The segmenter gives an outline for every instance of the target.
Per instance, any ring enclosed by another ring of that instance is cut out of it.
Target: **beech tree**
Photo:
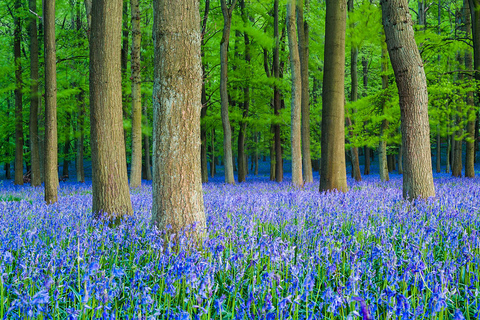
[[[30,111],[29,125],[31,160],[31,186],[41,186],[40,161],[39,149],[38,126],[38,121],[39,91],[38,87],[39,73],[39,60],[38,56],[39,52],[39,47],[37,35],[37,19],[36,15],[37,9],[36,0],[29,0],[29,9],[32,13],[30,15],[29,31],[30,43],[30,80],[31,78]]]
[[[296,0],[290,0],[287,6],[287,28],[290,56],[290,66],[292,74],[292,79],[291,90],[292,94],[291,103],[291,138],[292,160],[292,182],[294,186],[299,187],[303,186],[302,165],[301,132],[302,90],[302,83],[300,59],[298,47],[295,18],[296,16]]]
[[[92,210],[97,218],[104,217],[117,224],[123,216],[132,214],[132,205],[130,199],[126,162],[122,112],[121,67],[122,7],[122,0],[92,0],[90,44],[90,113],[92,161],[92,184],[93,206]]]
[[[21,4],[20,0],[15,0],[14,25],[14,45],[13,47],[14,51],[15,73],[15,176],[14,181],[15,185],[23,185],[23,147],[24,143],[23,132],[23,101],[22,103],[23,95],[22,91],[23,89],[22,70],[21,57],[21,35],[22,27],[20,14]]]
[[[154,0],[154,23],[153,30],[155,57],[153,103],[154,114],[153,135],[154,139],[153,148],[153,195],[152,220],[162,231],[171,225],[171,232],[176,234],[188,226],[195,224],[197,235],[201,235],[206,227],[201,179],[200,154],[200,123],[202,78],[199,0],[180,0],[173,5],[169,0]]]
[[[428,97],[426,79],[422,60],[415,41],[412,20],[407,0],[381,0],[382,12],[382,20],[385,32],[387,46],[397,85],[401,112],[401,129],[404,154],[403,195],[405,199],[427,198],[435,196],[432,171],[430,140],[430,130],[428,116]]]
[[[337,190],[347,192],[347,185],[345,159],[345,130],[344,101],[345,97],[344,88],[345,52],[346,14],[347,5],[346,0],[326,0],[325,40],[324,68],[323,89],[323,97],[321,151],[321,162],[320,191]]]
[[[50,1],[45,1],[44,6],[44,37],[45,59],[45,200],[47,204],[52,204],[58,201],[58,157],[57,144],[58,140],[57,133],[57,88],[56,65],[56,52],[55,29],[55,0]]]

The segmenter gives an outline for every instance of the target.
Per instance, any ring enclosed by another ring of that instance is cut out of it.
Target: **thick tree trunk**
[[[41,184],[40,164],[38,130],[38,121],[39,91],[38,87],[39,73],[39,47],[37,35],[37,17],[31,13],[30,16],[29,32],[30,40],[30,72],[31,84],[30,109],[29,128],[30,140],[31,162],[31,186],[40,186]],[[36,0],[29,0],[29,8],[31,12],[36,13],[37,11]]]
[[[321,160],[320,191],[324,191],[336,189],[345,192],[347,191],[347,185],[345,161],[344,91],[345,47],[346,15],[346,0],[326,0],[326,7],[325,57],[324,62],[323,101],[322,121]]]
[[[295,22],[296,0],[290,0],[287,6],[287,30],[290,55],[290,67],[292,75],[291,114],[291,143],[292,165],[292,182],[295,187],[303,187],[302,166],[301,130],[302,124],[301,120],[302,102],[302,84],[300,60],[298,48],[297,35],[295,29],[296,25]]]
[[[228,75],[228,47],[230,35],[232,14],[237,1],[238,0],[234,0],[232,6],[228,7],[225,0],[221,0],[221,5],[224,23],[223,34],[220,45],[221,73],[220,86],[221,108],[221,115],[224,134],[224,157],[225,183],[230,184],[235,184],[234,173],[234,168],[232,150],[232,132],[229,117],[229,103],[227,87]]]
[[[57,202],[58,196],[57,188],[59,183],[58,178],[57,124],[57,101],[56,58],[55,31],[55,0],[44,2],[44,22],[45,34],[44,38],[45,58],[45,200],[48,205]]]
[[[403,184],[403,195],[405,199],[427,198],[435,196],[432,171],[430,143],[430,131],[428,117],[428,97],[425,73],[422,60],[415,41],[413,28],[407,0],[381,0],[383,25],[385,30],[387,46],[394,71],[399,94],[399,98],[401,113],[401,120],[402,142],[405,149]]]
[[[136,188],[141,186],[142,158],[142,110],[141,87],[141,67],[140,63],[141,41],[140,11],[139,4],[139,0],[130,0],[131,12],[132,34],[131,61],[131,78],[132,82],[131,87],[132,92],[131,95],[132,101],[131,105],[132,109],[132,153],[130,175],[130,187]]]
[[[14,26],[14,51],[15,73],[15,174],[14,185],[23,185],[23,147],[24,143],[23,130],[23,101],[22,103],[23,95],[22,93],[23,87],[21,57],[21,34],[22,30],[20,14],[21,4],[20,0],[15,0]]]
[[[467,104],[468,112],[466,148],[465,171],[465,177],[473,178],[475,175],[474,167],[475,155],[475,147],[474,143],[475,135],[475,121],[474,94],[472,90],[467,93]],[[469,1],[465,1],[465,26],[467,37],[470,37],[472,33],[471,14]],[[470,49],[465,54],[465,65],[467,72],[473,71],[473,59]],[[472,75],[467,75],[470,84],[473,79]]]
[[[128,119],[128,97],[126,91],[127,68],[128,60],[128,47],[129,43],[128,39],[129,35],[128,24],[128,0],[123,0],[122,19],[122,36],[121,59],[122,93],[122,115],[123,119]],[[125,127],[124,129],[124,139],[125,149],[126,151],[128,133]],[[128,163],[126,163],[127,167],[128,169]]]
[[[310,144],[310,121],[309,88],[309,72],[308,68],[309,58],[309,29],[307,21],[304,18],[304,0],[297,0],[297,20],[298,42],[298,49],[300,58],[301,76],[301,137],[302,159],[303,177],[306,183],[313,183],[313,176],[311,163]]]
[[[388,130],[389,122],[387,119],[383,119],[381,126],[380,133],[380,139],[378,152],[379,162],[379,168],[380,178],[382,182],[389,181],[389,172],[387,162],[387,150],[386,131]],[[384,40],[384,34],[382,33],[382,41],[381,48],[382,46],[381,65],[381,69],[382,73],[381,77],[382,83],[382,89],[385,90],[389,87],[387,70],[388,66],[387,46]],[[387,103],[386,98],[383,98],[382,113],[385,114],[385,104]]]
[[[122,1],[97,0],[92,3],[92,22],[90,40],[90,113],[91,135],[92,175],[93,212],[96,218],[105,217],[115,224],[119,223],[122,217],[133,214],[128,184],[122,113],[121,43],[122,29]]]
[[[155,58],[153,103],[154,111],[154,167],[152,220],[162,231],[171,226],[170,232],[178,235],[184,229],[194,225],[196,236],[201,236],[205,231],[206,226],[201,178],[200,157],[200,124],[202,76],[201,61],[201,45],[199,4],[198,0],[182,0],[173,5],[167,0],[154,0],[154,38]]]
[[[276,81],[280,81],[280,45],[279,22],[279,0],[274,0],[274,31],[275,45],[273,55],[273,74]],[[275,171],[273,175],[275,182],[283,182],[283,158],[281,142],[281,135],[280,124],[274,124],[274,138],[275,160],[274,162],[275,166]],[[281,95],[280,90],[275,84],[274,89],[274,99],[273,103],[274,107],[274,114],[279,118],[281,106]]]

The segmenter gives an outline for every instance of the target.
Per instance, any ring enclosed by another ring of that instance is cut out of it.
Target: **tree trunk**
[[[403,174],[403,145],[401,141],[400,143],[398,157],[398,172],[399,174]]]
[[[128,24],[128,0],[123,0],[122,19],[122,36],[121,59],[122,93],[122,115],[123,119],[128,119],[128,99],[126,91],[127,68],[128,60],[128,46],[129,42],[128,39],[129,35]],[[128,133],[125,127],[124,130],[124,139],[125,149],[126,151]],[[126,163],[127,167],[128,170],[128,163]]]
[[[279,0],[274,0],[274,31],[275,45],[273,55],[273,71],[274,77],[276,81],[280,81],[280,60],[279,56],[280,52],[280,45],[279,22]],[[275,165],[275,171],[273,175],[276,182],[283,182],[283,158],[281,142],[281,135],[280,124],[278,123],[274,125],[274,137],[275,159],[274,163]],[[280,90],[275,84],[274,89],[274,99],[273,103],[274,107],[274,114],[279,118],[281,106],[281,97]]]
[[[366,96],[368,95],[367,89],[368,85],[368,74],[369,64],[368,60],[364,57],[362,57],[363,78],[363,85],[364,91],[363,95]],[[371,151],[369,147],[365,146],[364,149],[364,175],[369,175],[370,173],[371,157]]]
[[[308,68],[309,58],[309,29],[307,21],[304,18],[304,0],[297,0],[297,20],[298,42],[298,49],[300,58],[301,78],[301,137],[302,159],[303,176],[306,183],[313,183],[313,176],[311,163],[310,144],[310,117],[309,94],[309,72]]]
[[[29,128],[30,140],[31,162],[31,186],[41,186],[40,162],[38,131],[38,121],[39,91],[38,87],[39,73],[39,47],[37,35],[37,18],[34,14],[30,14],[29,34],[30,38],[30,62],[31,84],[30,109]],[[37,11],[36,0],[29,0],[29,8],[31,12],[36,13]]]
[[[5,176],[7,180],[10,180],[11,178],[11,172],[10,163],[5,163],[4,167],[5,171]]]
[[[296,0],[290,0],[287,5],[287,30],[290,55],[290,65],[292,82],[291,107],[291,143],[292,165],[292,182],[295,187],[303,187],[302,166],[301,130],[302,124],[301,120],[302,102],[302,82],[300,61],[297,38],[297,35],[295,31],[296,24],[295,23]]]
[[[64,155],[64,161],[63,165],[62,176],[68,178],[69,174],[69,158],[71,139],[70,131],[71,119],[71,113],[67,112],[66,117],[65,138],[66,136],[63,153]]]
[[[427,198],[435,196],[432,171],[430,143],[430,132],[428,116],[428,97],[426,79],[422,60],[415,41],[413,28],[407,0],[381,0],[383,25],[385,30],[387,46],[394,71],[399,94],[399,101],[401,112],[401,120],[402,142],[405,149],[403,184],[403,195],[405,199]]]
[[[277,144],[275,138],[275,133],[274,136],[272,140],[271,139],[270,150],[270,181],[276,181],[276,171],[277,167],[276,162],[276,157],[275,152],[277,148]],[[275,128],[276,127],[272,126],[272,131],[275,132]],[[282,181],[278,181],[276,182],[280,182]]]
[[[212,129],[211,134],[211,144],[210,148],[211,148],[210,172],[210,176],[213,178],[215,176],[216,170],[216,166],[215,168],[216,163],[215,150],[215,129]]]
[[[246,181],[246,177],[248,173],[248,165],[246,160],[245,149],[245,140],[247,124],[246,119],[248,117],[250,98],[250,90],[248,80],[243,89],[243,97],[244,99],[242,109],[243,109],[242,118],[239,122],[239,131],[237,149],[238,147],[238,182],[241,183]],[[251,58],[250,53],[250,40],[247,32],[244,30],[245,56],[245,62],[248,69],[250,62]],[[245,11],[245,0],[241,0],[240,4],[242,12],[242,18],[245,28],[249,27],[248,26],[248,22],[247,15]]]
[[[152,174],[150,156],[150,142],[149,135],[145,134],[143,135],[144,143],[144,153],[145,151],[144,159],[145,163],[146,177],[145,177],[147,181],[151,181],[152,179]],[[143,108],[145,123],[145,124],[148,128],[148,120],[147,109],[146,104]]]
[[[23,101],[22,103],[23,96],[22,92],[23,88],[21,57],[21,34],[22,30],[20,14],[21,4],[21,0],[16,0],[15,2],[14,25],[14,51],[15,73],[15,127],[15,174],[14,185],[23,185],[23,147],[24,143],[23,130]]]
[[[439,173],[441,172],[441,140],[440,131],[437,124],[437,132],[436,151],[436,172]]]
[[[234,173],[234,168],[232,150],[232,137],[231,126],[229,118],[229,107],[227,86],[228,76],[228,47],[230,35],[232,14],[237,1],[238,0],[234,0],[229,9],[226,3],[226,0],[221,0],[221,5],[224,21],[223,34],[220,45],[221,73],[220,86],[221,108],[221,115],[224,134],[224,157],[225,183],[230,184],[235,184]]]
[[[387,143],[385,135],[389,125],[389,121],[383,118],[380,131],[380,139],[378,152],[379,164],[379,170],[380,178],[382,182],[389,181],[389,172],[387,162]],[[381,77],[382,83],[382,89],[385,91],[388,87],[388,73],[387,75],[388,63],[387,48],[386,43],[384,40],[384,34],[382,31],[382,40],[381,69],[382,73]],[[386,96],[385,94],[382,103],[382,114],[385,115]]]
[[[85,105],[85,101],[84,92],[81,88],[78,97],[78,112],[77,127],[78,137],[77,141],[76,164],[76,170],[77,182],[83,183],[85,182],[84,159],[84,131]]]
[[[206,93],[205,76],[205,64],[203,63],[204,59],[205,52],[204,47],[204,36],[206,32],[207,22],[209,13],[210,5],[210,0],[206,0],[205,5],[204,15],[202,20],[201,43],[202,70],[202,89],[201,100],[202,104],[201,117],[200,122],[207,114],[207,108],[208,110]],[[201,123],[201,169],[202,183],[208,183],[208,178],[207,139],[207,130],[204,124]]]
[[[161,231],[171,226],[170,232],[178,235],[181,231],[194,225],[196,236],[201,236],[205,231],[206,226],[201,178],[200,158],[200,124],[202,76],[201,63],[201,45],[199,4],[198,0],[182,0],[173,5],[167,0],[154,0],[154,54],[155,58],[153,103],[154,113],[154,167],[152,219]]]
[[[357,73],[358,59],[358,49],[352,41],[351,46],[352,46],[351,51],[351,90],[350,101],[355,102],[358,98],[358,77]],[[362,181],[359,162],[358,151],[358,147],[352,145],[350,151],[351,151],[352,165],[352,177],[354,177],[356,181]],[[348,8],[348,11],[353,13],[354,7],[353,0],[348,0],[347,4]],[[347,122],[350,122],[349,126],[353,125],[351,123],[351,119],[347,117]],[[353,29],[355,27],[353,23],[349,26]],[[353,136],[353,132],[351,130],[349,134]]]
[[[346,13],[346,0],[326,0],[326,17],[325,48],[323,92],[323,101],[322,120],[321,157],[320,191],[324,191],[336,189],[345,192],[347,191],[347,185],[345,159],[344,92],[345,47]]]
[[[133,214],[129,191],[124,138],[122,110],[121,44],[122,36],[122,1],[97,0],[92,3],[92,22],[90,40],[90,113],[91,135],[92,175],[93,212],[96,218],[106,218],[116,225],[124,216]]]
[[[475,117],[476,117],[474,105],[474,95],[473,91],[468,91],[467,96],[468,119],[467,126],[466,153],[465,168],[465,177],[471,178],[475,177],[474,165],[475,157],[475,147],[474,143],[475,135]],[[472,28],[470,6],[469,1],[465,1],[465,24],[466,34],[469,39],[472,33]],[[467,72],[473,71],[473,58],[470,50],[467,50],[465,54],[465,65]],[[472,75],[468,75],[468,83],[472,83],[473,78]]]
[[[44,6],[44,35],[45,61],[45,200],[47,204],[52,204],[58,201],[58,194],[57,190],[58,184],[58,165],[57,136],[57,101],[56,58],[55,31],[55,1],[45,1]]]
[[[450,134],[449,136],[448,134],[446,138],[447,140],[447,146],[446,163],[446,173],[449,173],[450,171],[451,157],[451,153],[452,147],[451,142],[452,142]]]
[[[131,78],[132,82],[131,87],[132,92],[131,95],[132,101],[131,105],[132,109],[132,153],[130,173],[130,187],[136,188],[141,186],[142,158],[142,110],[141,87],[141,67],[140,63],[141,41],[140,11],[139,4],[139,0],[130,0],[131,12],[132,36],[131,59]]]

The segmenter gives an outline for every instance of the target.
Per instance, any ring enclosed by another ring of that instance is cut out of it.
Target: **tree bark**
[[[15,0],[14,25],[14,51],[15,73],[15,172],[14,185],[23,185],[23,147],[24,143],[23,130],[23,101],[22,103],[23,95],[22,93],[23,87],[21,57],[21,34],[22,30],[20,14],[21,2],[20,0]]]
[[[351,46],[351,88],[350,101],[355,102],[358,98],[358,76],[357,72],[358,62],[358,49],[352,41]],[[352,170],[352,177],[354,177],[356,181],[362,181],[359,162],[358,147],[352,145],[350,150],[351,154]],[[354,7],[353,0],[348,0],[347,4],[349,12],[353,13]],[[352,123],[350,118],[347,117],[347,124],[349,121],[351,127]],[[353,29],[355,27],[353,23],[349,27]],[[350,135],[353,135],[353,133],[350,129]]]
[[[210,151],[211,155],[210,162],[210,176],[213,178],[215,176],[216,172],[216,166],[215,147],[215,130],[216,129],[212,128],[211,133],[211,140]]]
[[[128,60],[128,47],[129,43],[128,39],[129,35],[128,24],[128,0],[123,0],[122,17],[122,36],[121,59],[122,93],[122,109],[123,119],[128,119],[128,99],[126,91],[127,68]],[[126,128],[124,128],[124,138],[125,150],[126,150],[128,135]],[[127,167],[128,170],[128,163],[126,163]]]
[[[385,32],[387,45],[398,88],[401,113],[401,120],[402,142],[405,150],[403,184],[403,195],[405,199],[427,198],[435,196],[432,171],[430,143],[430,131],[428,117],[428,97],[426,79],[422,60],[415,41],[413,28],[407,0],[381,0],[382,10],[382,19]]]
[[[383,118],[380,131],[380,139],[378,152],[379,164],[379,168],[380,178],[382,182],[389,181],[389,172],[387,162],[387,143],[385,135],[389,125],[389,121]],[[387,48],[386,43],[384,40],[384,35],[382,32],[382,44],[381,69],[382,73],[381,77],[382,81],[382,89],[385,90],[388,88],[388,73],[387,75],[388,63]],[[382,103],[382,114],[385,114],[386,95],[385,94]]]
[[[302,79],[300,58],[299,54],[295,20],[296,2],[298,0],[290,0],[287,5],[287,30],[290,55],[290,65],[292,82],[291,97],[291,143],[292,165],[292,182],[295,187],[303,187],[302,166],[302,146],[301,136],[302,121],[301,117],[302,107]]]
[[[199,4],[198,0],[187,0],[177,1],[173,6],[169,0],[154,0],[154,27],[153,31],[155,53],[154,86],[153,98],[154,106],[154,167],[152,220],[162,231],[171,226],[170,232],[177,234],[194,223],[196,228],[195,235],[200,236],[204,233],[206,226],[201,178],[200,157],[200,124],[202,75],[201,64],[201,44]]]
[[[238,182],[241,183],[246,181],[246,177],[248,173],[248,165],[246,160],[245,149],[245,144],[247,124],[246,119],[248,116],[250,100],[250,93],[249,82],[248,77],[243,90],[242,118],[239,122],[239,130],[237,147],[238,155]],[[244,33],[245,55],[244,57],[247,69],[250,64],[251,57],[250,52],[250,40],[247,32],[245,30]],[[242,13],[242,18],[245,28],[249,27],[248,26],[248,20],[247,15],[245,9],[245,0],[241,0],[240,5]]]
[[[234,168],[232,150],[232,137],[231,126],[229,118],[229,108],[227,84],[228,78],[228,47],[230,35],[232,14],[236,4],[237,0],[234,0],[230,8],[226,5],[226,0],[221,0],[221,5],[224,23],[223,34],[220,45],[221,73],[220,86],[221,108],[221,115],[224,134],[224,157],[225,183],[230,184],[235,184],[234,173]]]
[[[440,131],[437,124],[437,132],[436,151],[436,172],[439,173],[441,172],[441,140]]]
[[[307,22],[304,18],[304,0],[297,0],[297,21],[298,43],[298,49],[300,58],[301,78],[301,136],[302,158],[303,177],[306,183],[313,183],[313,177],[311,161],[310,146],[310,121],[309,88],[309,72],[308,68],[309,60],[309,27]]]
[[[468,109],[467,113],[468,117],[467,126],[466,152],[465,167],[465,177],[471,178],[475,177],[474,165],[475,157],[475,147],[474,143],[475,135],[475,123],[476,117],[474,105],[474,92],[470,90],[467,94],[467,107]],[[470,6],[469,1],[465,1],[465,24],[466,34],[469,39],[472,33],[472,28]],[[467,71],[473,71],[473,58],[470,50],[467,50],[465,54],[465,66]],[[473,77],[470,75],[468,75],[468,83],[472,83]]]
[[[76,174],[77,182],[83,183],[85,182],[84,159],[84,150],[85,112],[85,93],[83,89],[79,87],[80,91],[78,94],[77,126],[77,130],[76,157],[76,162],[75,160],[76,168]],[[80,32],[82,27],[82,22],[81,16],[80,3],[77,3],[76,20],[76,28],[77,32]]]
[[[50,1],[45,1],[44,6],[44,26],[45,72],[45,200],[47,204],[52,204],[58,201],[58,194],[57,190],[58,184],[58,172],[57,129],[57,101],[56,58],[55,29],[55,0]]]
[[[279,0],[274,0],[274,31],[275,45],[273,53],[273,74],[275,79],[275,83],[279,83],[280,79],[280,45],[279,22]],[[274,133],[275,169],[273,177],[276,182],[283,182],[283,158],[281,142],[281,131],[280,124],[278,123],[273,126]],[[274,99],[273,103],[274,107],[274,114],[279,118],[281,106],[281,95],[279,87],[276,84],[274,87]]]
[[[206,93],[205,74],[205,68],[204,57],[205,53],[204,46],[204,36],[206,32],[207,23],[210,7],[210,0],[205,0],[205,6],[204,15],[202,20],[201,43],[202,70],[202,91],[201,100],[202,104],[201,117],[200,122],[207,114],[207,108],[208,110]],[[208,183],[208,175],[207,142],[207,130],[204,124],[201,123],[201,167],[202,183]]]
[[[29,127],[31,159],[31,186],[41,186],[40,163],[38,129],[38,121],[39,91],[38,87],[39,73],[39,47],[37,33],[37,16],[31,13],[30,16],[29,32],[30,42],[30,77],[31,81],[30,110]],[[29,0],[29,8],[31,12],[36,13],[37,11],[36,0]]]
[[[64,155],[63,160],[64,160],[63,165],[62,176],[68,178],[69,174],[69,157],[71,141],[71,133],[70,129],[71,125],[71,113],[67,111],[66,116],[65,136],[65,140],[63,154]]]
[[[322,125],[320,191],[335,190],[347,192],[347,186],[345,160],[344,92],[345,47],[346,15],[346,0],[326,0],[326,9],[325,53],[324,66],[323,95]]]
[[[145,177],[147,181],[151,181],[152,179],[152,174],[150,156],[150,140],[149,135],[145,134],[143,135],[144,145],[144,149],[145,153],[144,158],[145,163],[146,177]],[[143,108],[145,123],[145,124],[148,128],[148,120],[147,109],[146,104]]]
[[[142,160],[142,110],[141,87],[141,67],[140,63],[141,41],[140,11],[139,4],[139,0],[130,0],[131,12],[132,36],[131,59],[131,77],[132,81],[131,88],[132,101],[131,105],[132,109],[132,153],[130,175],[130,187],[136,188],[141,186]]]
[[[126,215],[131,215],[133,211],[129,192],[124,137],[122,111],[121,46],[122,34],[122,1],[97,0],[92,3],[92,20],[90,40],[90,113],[91,135],[93,212],[96,218],[106,218],[116,225]]]
[[[463,143],[462,139],[463,133],[463,121],[462,117],[463,113],[462,106],[463,103],[462,98],[459,98],[457,102],[457,115],[453,117],[456,121],[456,125],[458,128],[454,134],[454,139],[455,139],[453,151],[452,172],[452,176],[457,177],[462,177],[462,149]],[[458,53],[457,58],[460,66],[464,64],[463,58],[463,54]],[[458,80],[461,81],[463,80],[463,74],[458,74]]]

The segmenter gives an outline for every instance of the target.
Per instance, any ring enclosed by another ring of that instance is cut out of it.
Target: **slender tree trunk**
[[[122,113],[121,41],[122,31],[122,1],[97,0],[92,3],[92,22],[90,40],[90,114],[91,134],[92,176],[93,212],[97,218],[105,217],[115,224],[119,223],[124,216],[132,214],[132,205],[130,199],[126,161]]]
[[[276,180],[276,168],[277,170],[275,150],[277,149],[277,144],[275,138],[275,133],[274,135],[274,136],[272,140],[271,139],[270,150],[270,181],[274,181],[281,182],[281,181]],[[272,127],[272,130],[275,132],[275,128]]]
[[[276,81],[280,81],[280,45],[279,22],[279,0],[274,0],[274,31],[275,45],[273,55],[273,71],[274,77]],[[283,182],[283,158],[281,142],[281,131],[280,124],[274,124],[274,137],[275,159],[274,163],[275,165],[275,172],[273,176],[276,182]],[[281,106],[281,95],[280,90],[275,84],[274,89],[274,99],[273,103],[274,107],[274,114],[279,118]]]
[[[202,92],[201,99],[202,103],[201,118],[202,120],[207,114],[207,108],[208,110],[206,93],[205,74],[205,64],[203,63],[204,59],[205,52],[204,47],[204,36],[206,32],[207,22],[209,13],[210,5],[210,0],[205,0],[205,6],[204,15],[202,21],[201,43],[202,71]],[[208,177],[207,140],[207,130],[204,124],[201,123],[201,167],[202,183],[208,183]]]
[[[39,47],[37,35],[37,19],[35,15],[31,13],[30,16],[29,32],[30,40],[30,65],[31,81],[30,112],[29,125],[31,160],[31,186],[40,186],[41,184],[40,164],[38,130],[38,117],[39,93],[38,89],[39,71]],[[36,0],[29,0],[29,8],[31,12],[36,13],[37,11]]]
[[[5,163],[5,167],[4,165],[6,179],[9,180],[11,179],[11,172],[10,163]]]
[[[127,66],[128,62],[128,46],[129,42],[128,39],[129,35],[128,24],[128,0],[123,0],[122,19],[122,36],[121,59],[122,91],[122,109],[123,119],[128,119],[128,96],[126,92]],[[124,129],[124,137],[125,149],[126,151],[128,133],[125,127]],[[128,169],[128,161],[126,164]]]
[[[143,135],[144,143],[144,149],[145,153],[144,157],[145,163],[146,176],[146,180],[151,181],[152,179],[152,174],[150,156],[150,140],[149,135],[145,134]],[[143,108],[145,123],[145,124],[148,128],[148,120],[147,109],[146,104]]]
[[[213,178],[215,176],[216,170],[216,166],[215,168],[216,163],[215,150],[215,129],[212,128],[211,133],[211,147],[210,145],[211,150],[210,169],[210,176]]]
[[[64,153],[64,160],[63,165],[62,176],[68,178],[69,174],[69,157],[71,141],[71,133],[70,129],[71,123],[71,113],[67,112],[66,117],[66,121],[65,136],[66,138],[64,146],[63,155]]]
[[[471,178],[475,177],[474,165],[475,157],[475,147],[474,143],[475,135],[475,123],[476,117],[474,105],[474,94],[472,90],[467,93],[467,106],[468,110],[467,113],[468,117],[467,126],[466,152],[465,169],[465,177]],[[472,28],[470,6],[469,1],[465,1],[465,24],[466,34],[469,39],[472,33]],[[470,50],[467,50],[465,54],[465,65],[467,72],[473,71],[473,58]],[[472,83],[473,78],[472,75],[468,75],[468,83]]]
[[[243,89],[243,103],[242,110],[243,108],[242,118],[239,123],[238,148],[238,182],[245,182],[248,171],[248,165],[246,160],[245,149],[245,140],[247,125],[246,119],[248,116],[250,100],[250,90],[248,80]],[[248,69],[251,60],[250,51],[250,40],[247,32],[245,30],[244,34],[245,52],[245,62]],[[248,20],[247,15],[245,11],[245,0],[241,0],[240,4],[242,12],[242,18],[245,28],[248,28]]]
[[[388,130],[389,122],[387,119],[383,119],[382,122],[380,132],[380,139],[378,152],[379,162],[379,168],[380,178],[382,182],[389,181],[389,172],[387,162],[387,150],[386,131]],[[387,70],[388,72],[388,55],[386,43],[384,40],[384,34],[382,31],[382,41],[381,48],[382,46],[381,66],[382,76],[381,74],[382,84],[382,89],[385,90],[389,87]],[[383,98],[382,113],[384,116],[385,112],[386,98]]]
[[[142,110],[141,87],[141,67],[140,62],[141,40],[140,11],[139,4],[139,0],[130,0],[131,12],[132,36],[131,59],[131,63],[132,95],[131,93],[132,101],[131,105],[132,109],[132,152],[130,178],[130,185],[133,189],[141,186],[142,156]]]
[[[152,220],[161,230],[165,230],[170,224],[172,233],[177,234],[195,224],[195,236],[201,236],[205,231],[206,226],[201,178],[200,158],[200,124],[202,75],[201,64],[201,45],[199,4],[198,0],[183,0],[173,5],[167,0],[154,0],[154,38],[155,58],[153,103],[154,111],[154,167]],[[181,145],[183,152],[178,152]]]
[[[398,172],[399,174],[403,174],[403,144],[401,141],[400,143],[398,157]]]
[[[441,172],[441,139],[439,127],[437,124],[437,132],[436,151],[436,172],[439,173]]]
[[[367,89],[368,87],[368,70],[369,64],[368,60],[364,57],[362,57],[363,78],[364,97],[368,95]],[[370,173],[371,157],[371,151],[369,147],[365,146],[364,149],[364,175],[369,175]],[[366,125],[366,123],[363,124]]]
[[[292,182],[295,187],[303,187],[302,166],[301,130],[302,124],[301,120],[302,102],[302,83],[300,59],[298,48],[297,35],[295,29],[296,24],[295,23],[296,0],[290,0],[287,5],[287,30],[290,55],[290,67],[292,75],[291,122],[291,143],[292,165]]]
[[[345,45],[346,17],[346,0],[326,0],[326,9],[325,55],[324,64],[323,99],[322,121],[321,158],[320,192],[335,189],[345,192],[347,191],[347,186],[345,160],[344,92]]]
[[[357,73],[358,59],[358,49],[352,41],[351,46],[351,90],[350,101],[355,102],[358,98],[358,77]],[[354,177],[356,181],[362,181],[359,162],[358,147],[352,145],[350,151],[351,151],[352,167],[352,177]],[[354,7],[353,0],[348,0],[347,4],[349,12],[353,13]],[[351,119],[347,117],[347,123],[351,123],[347,126],[353,125]],[[355,27],[353,23],[349,27],[353,29]],[[350,135],[354,136],[353,133],[350,129]]]
[[[57,106],[56,97],[57,91],[56,68],[55,22],[55,1],[45,1],[44,6],[44,24],[45,28],[44,32],[45,64],[45,200],[48,205],[57,202],[58,196],[57,188],[58,186],[58,165],[57,136]]]
[[[23,130],[23,101],[22,103],[23,95],[22,93],[23,87],[21,57],[21,34],[22,30],[20,14],[21,2],[20,0],[16,0],[15,2],[14,25],[14,50],[15,72],[15,126],[15,174],[14,185],[23,185],[23,147],[24,143]]]
[[[221,0],[221,5],[224,21],[223,34],[220,45],[221,73],[220,85],[221,107],[221,113],[224,136],[224,158],[225,182],[228,184],[235,184],[234,173],[234,168],[232,150],[232,132],[229,117],[229,107],[227,86],[228,76],[228,47],[230,35],[231,23],[233,10],[236,4],[237,0],[234,0],[230,8],[226,5],[226,0]]]
[[[254,163],[254,174],[256,177],[259,173],[259,161],[258,144],[258,137],[259,133],[255,133],[254,142],[255,142],[255,146]]]
[[[446,163],[446,173],[448,173],[450,172],[451,156],[452,145],[451,144],[451,136],[449,135],[448,134],[446,138],[447,142],[447,146]]]
[[[382,18],[386,36],[386,41],[398,88],[401,113],[401,120],[402,142],[405,149],[403,184],[403,195],[405,199],[427,198],[435,196],[432,171],[430,144],[430,131],[428,117],[428,97],[425,73],[422,60],[415,41],[413,28],[407,0],[381,0],[382,10]]]
[[[301,78],[301,137],[302,159],[303,176],[306,183],[313,183],[313,176],[311,163],[310,144],[310,121],[309,88],[309,72],[308,68],[309,54],[309,29],[307,21],[304,18],[304,0],[297,0],[297,21],[298,43],[298,49],[300,58]]]
[[[76,170],[77,182],[83,183],[85,182],[84,159],[84,130],[85,106],[85,102],[84,91],[81,89],[78,95],[78,113],[77,128],[78,136],[77,141],[76,164]]]

